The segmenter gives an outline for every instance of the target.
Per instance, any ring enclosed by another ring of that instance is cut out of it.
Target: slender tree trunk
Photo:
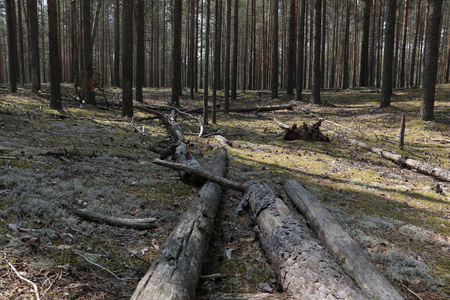
[[[368,64],[369,54],[369,44],[370,22],[371,0],[364,0],[364,5],[363,28],[363,33],[361,47],[361,53],[359,81],[359,86],[364,87],[368,86],[369,68]]]
[[[287,70],[288,68],[287,93],[289,95],[294,95],[294,89],[295,67],[295,62],[296,64],[295,55],[295,35],[296,27],[295,29],[296,22],[295,17],[296,19],[296,9],[295,0],[290,0],[289,26],[288,33],[289,37],[288,38],[288,49]]]
[[[225,76],[224,80],[225,85],[224,89],[224,113],[228,115],[230,105],[229,101],[230,83],[230,64],[231,48],[230,43],[231,45],[231,13],[232,7],[231,9],[232,2],[231,0],[227,0],[226,13],[226,37],[225,44],[226,42],[225,49]]]
[[[18,34],[18,38],[20,53],[19,51],[20,57],[20,78],[22,85],[26,83],[25,76],[25,64],[24,53],[23,36],[22,15],[22,0],[18,0],[17,12]]]
[[[61,78],[61,69],[60,58],[58,48],[58,30],[57,26],[49,26],[49,31],[48,35],[49,41],[49,50],[50,72],[50,89],[51,91],[50,108],[55,109],[62,109],[60,84]],[[48,20],[49,24],[57,24],[57,15],[56,0],[47,0],[48,16]]]
[[[196,58],[195,47],[195,7],[197,0],[189,0],[191,1],[190,12],[190,20],[189,43],[190,41],[189,50],[189,70],[188,74],[190,74],[189,79],[188,77],[190,89],[190,98],[194,100],[195,78],[195,56]]]
[[[399,83],[399,87],[405,87],[405,74],[406,62],[405,64],[406,56],[406,48],[407,28],[408,17],[409,5],[409,0],[405,0],[405,6],[403,22],[403,27],[402,46],[401,51],[400,68]]]
[[[87,104],[95,105],[96,104],[94,88],[93,67],[93,54],[91,38],[91,26],[90,17],[91,13],[90,4],[90,0],[83,0],[83,32],[84,66],[84,90],[85,100]]]
[[[410,66],[410,71],[409,86],[414,88],[415,84],[414,78],[415,72],[415,65],[417,57],[416,54],[417,50],[418,36],[419,30],[420,16],[420,12],[421,0],[417,0],[416,4],[415,13],[415,19],[414,36],[412,50]]]
[[[296,82],[296,101],[302,101],[303,78],[304,72],[303,73],[304,51],[304,36],[305,14],[305,8],[306,0],[301,0],[300,5],[300,10],[298,19],[297,44],[297,59]]]
[[[234,18],[233,27],[234,31],[233,36],[233,56],[232,61],[231,84],[231,100],[236,100],[237,96],[237,92],[238,62],[238,36],[239,26],[238,28],[239,9],[238,5],[239,1],[235,0],[234,3]]]
[[[427,22],[426,36],[424,53],[423,74],[423,85],[421,105],[420,111],[422,120],[427,121],[434,120],[434,111],[435,89],[437,75],[439,55],[440,31],[440,23],[442,14],[441,12],[443,0],[429,0],[429,8]]]
[[[15,0],[6,0],[6,11],[8,44],[9,60],[9,69],[11,92],[15,93],[17,90],[18,64],[17,51],[17,34],[16,17]]]
[[[204,84],[203,107],[203,118],[204,124],[208,124],[208,104],[209,82],[209,50],[210,28],[210,0],[206,0],[206,21],[205,44],[205,59],[204,80]]]
[[[248,47],[248,41],[249,21],[249,10],[250,0],[248,0],[246,6],[246,16],[245,35],[244,56],[243,76],[242,81],[242,89],[244,93],[245,93],[247,86],[247,76],[249,76],[250,72],[248,72],[247,67],[247,61],[249,52]],[[251,56],[251,48],[250,50],[250,58]],[[251,66],[251,60],[249,65]],[[251,42],[250,40],[250,44],[251,46]]]
[[[122,92],[123,96],[122,116],[133,117],[133,44],[132,40],[133,34],[133,11],[134,9],[133,4],[133,0],[123,0],[122,13],[123,16],[122,21],[122,41],[129,41],[124,43],[123,42],[122,59]]]
[[[387,0],[387,5],[385,21],[386,21],[385,36],[384,59],[383,66],[382,89],[382,93],[381,97],[380,108],[382,108],[390,106],[390,99],[392,92],[393,67],[394,49],[395,27],[396,5],[396,0]]]
[[[278,88],[279,66],[279,51],[278,28],[278,0],[273,0],[272,15],[273,19],[272,38],[272,81],[271,85],[272,95],[272,99],[278,98]]]
[[[142,90],[145,80],[145,76],[144,72],[145,66],[145,48],[144,44],[145,34],[145,17],[144,15],[145,11],[145,7],[144,0],[137,0],[136,3],[136,101],[143,103],[143,97]]]
[[[320,68],[321,76],[321,80],[320,87],[323,88],[325,87],[325,81],[326,77],[325,72],[325,50],[326,40],[327,26],[326,22],[327,14],[327,0],[324,0],[322,4],[322,27],[323,29],[321,35],[321,64]]]
[[[120,86],[120,2],[119,0],[115,0],[114,11],[114,72],[113,85],[117,87]]]
[[[320,92],[320,85],[321,79],[320,81],[321,76],[320,71],[320,54],[321,32],[321,10],[322,0],[314,0],[314,35],[313,58],[313,72],[311,96],[310,103],[321,105]]]
[[[30,44],[29,46],[31,49],[31,56],[30,61],[31,69],[32,91],[34,93],[38,93],[41,88],[40,75],[39,45],[38,34],[39,31],[37,13],[37,4],[36,0],[27,0],[29,20],[30,23],[29,37]]]
[[[182,93],[181,84],[181,79],[182,75],[181,70],[182,66],[181,53],[181,44],[182,22],[182,0],[173,0],[173,32],[172,63],[172,92],[171,105],[180,107],[179,98]]]
[[[353,44],[353,58],[352,79],[352,87],[356,87],[357,85],[357,80],[358,60],[358,34],[359,30],[358,25],[358,0],[355,0],[354,5],[354,26],[353,31],[354,29]]]
[[[221,20],[222,12],[222,0],[217,0],[216,4],[215,13],[215,35],[214,42],[215,40],[214,51],[214,76],[213,97],[213,101],[212,122],[216,125],[216,109],[217,111],[216,104],[217,91],[219,88],[220,70],[221,42],[220,44],[221,38],[221,34],[222,28],[221,30],[222,18]]]
[[[349,33],[350,23],[350,9],[351,1],[347,0],[346,7],[346,18],[345,29],[343,51],[343,71],[342,88],[346,90],[349,86],[349,39],[350,31]]]

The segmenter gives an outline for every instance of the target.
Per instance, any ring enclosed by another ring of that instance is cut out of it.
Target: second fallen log
[[[285,291],[295,299],[309,300],[314,299],[367,299],[365,296],[313,235],[302,220],[299,214],[292,211],[286,205],[266,183],[259,181],[248,182],[248,191],[242,201],[248,201],[258,225],[261,242],[264,249],[278,270],[281,285]]]

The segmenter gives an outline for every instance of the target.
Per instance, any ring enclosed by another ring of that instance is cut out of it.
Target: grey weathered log
[[[309,193],[301,184],[294,180],[290,180],[285,183],[284,188],[290,198],[308,222],[313,231],[350,276],[354,279],[362,290],[372,299],[388,300],[403,299],[401,295],[373,264],[363,251],[349,235],[345,231],[323,205],[319,201],[316,197]]]
[[[196,299],[199,300],[283,300],[292,299],[294,298],[281,294],[258,293],[246,293],[242,294],[230,293],[219,293],[215,294],[211,294],[207,296],[201,296]]]
[[[188,166],[184,164],[170,162],[156,158],[154,158],[149,161],[158,165],[170,168],[175,170],[187,172],[191,173],[224,186],[238,191],[245,192],[247,189],[246,185],[243,185],[214,174],[211,172],[206,171],[199,168],[193,167]]]
[[[73,212],[77,215],[86,220],[93,221],[106,224],[113,226],[123,227],[143,230],[147,229],[158,228],[158,225],[154,223],[158,220],[154,218],[143,218],[139,219],[127,218],[121,218],[108,216],[103,214],[91,211],[84,209],[78,209]]]
[[[202,262],[207,252],[208,243],[214,224],[214,219],[218,210],[222,192],[221,188],[218,184],[211,182],[207,182],[199,192],[196,197],[183,215],[180,221],[169,237],[164,248],[158,254],[147,273],[141,280],[131,299],[134,300],[163,300],[174,299],[185,300],[194,299],[196,286],[201,274],[201,268]],[[213,173],[219,176],[225,176],[226,168],[226,150],[221,150],[214,161]]]
[[[312,299],[368,299],[364,295],[333,258],[313,235],[302,220],[299,214],[289,209],[286,205],[267,184],[261,181],[253,181],[248,183],[248,191],[242,201],[248,201],[258,225],[260,238],[263,248],[277,268],[283,289],[295,299],[307,300]]]
[[[336,135],[340,138],[349,143],[357,146],[364,149],[375,153],[384,158],[392,161],[399,164],[399,165],[408,167],[413,169],[421,173],[432,176],[444,181],[450,182],[450,170],[447,170],[422,161],[420,161],[413,159],[378,148],[372,146],[368,144],[348,137],[342,134],[329,130],[327,131]]]

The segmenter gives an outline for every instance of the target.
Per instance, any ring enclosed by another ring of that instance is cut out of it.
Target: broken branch
[[[129,218],[119,218],[107,216],[106,215],[90,211],[83,209],[77,209],[74,213],[79,216],[86,220],[98,222],[107,224],[113,226],[130,228],[143,230],[148,229],[156,228],[159,226],[154,223],[158,220],[154,218],[133,219]]]

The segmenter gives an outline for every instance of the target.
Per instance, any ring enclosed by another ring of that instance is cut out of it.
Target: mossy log
[[[277,268],[283,289],[295,299],[307,300],[312,299],[367,299],[363,293],[352,281],[345,272],[312,234],[303,221],[298,213],[292,211],[286,205],[266,183],[259,181],[248,182],[248,191],[242,200],[248,202],[257,222],[261,241],[263,248]]]
[[[359,147],[377,154],[382,157],[386,159],[390,160],[402,166],[410,168],[415,170],[420,173],[428,175],[444,181],[450,182],[450,170],[444,169],[425,162],[413,159],[378,148],[372,146],[368,144],[348,137],[342,134],[337,133],[330,130],[328,132],[332,133],[336,135],[340,138],[349,143],[355,145]]]
[[[147,273],[141,280],[131,299],[135,300],[184,299],[182,300],[194,299],[196,287],[201,274],[201,264],[206,254],[209,240],[214,224],[214,219],[218,210],[222,192],[220,185],[212,182],[207,182],[199,192],[197,196],[183,215],[180,221],[169,237],[164,248],[158,254]],[[227,155],[225,150],[221,150],[214,161],[213,173],[219,176],[225,176]]]
[[[399,293],[374,265],[352,238],[351,238],[322,204],[299,183],[294,180],[290,180],[285,183],[284,188],[290,198],[308,222],[311,228],[321,241],[349,275],[356,281],[359,286],[371,299],[388,300],[404,299]]]

